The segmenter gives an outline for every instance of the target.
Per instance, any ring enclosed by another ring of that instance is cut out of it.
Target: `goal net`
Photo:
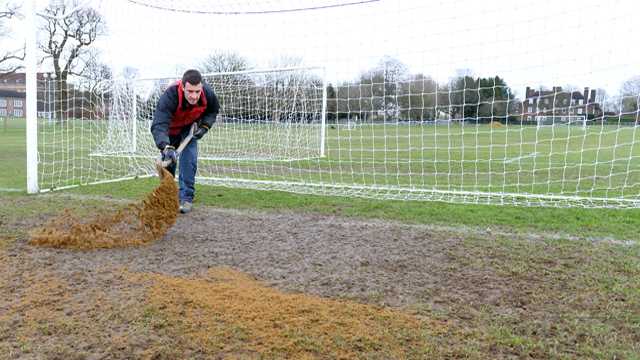
[[[206,136],[198,142],[199,160],[295,160],[322,157],[326,100],[323,96],[323,69],[318,67],[298,67],[290,68],[240,71],[203,74],[203,81],[214,88],[221,106],[216,124]],[[112,84],[113,97],[107,122],[104,140],[91,155],[96,156],[120,156],[150,159],[158,156],[158,150],[149,134],[156,106],[162,93],[171,85],[176,83],[176,78],[149,78]]]
[[[198,184],[324,195],[479,204],[596,207],[640,207],[640,81],[638,70],[640,54],[611,39],[626,39],[640,34],[631,17],[635,12],[631,1],[605,7],[601,1],[545,1],[522,5],[505,1],[480,3],[470,0],[422,2],[391,0],[312,0],[301,2],[280,0],[220,1],[130,0],[114,1],[94,0],[77,4],[95,10],[107,25],[64,79],[45,55],[38,71],[37,155],[28,163],[37,165],[37,187],[40,191],[154,175],[153,160],[158,154],[149,130],[160,94],[189,68],[199,68],[220,99],[221,110],[215,125],[199,143]],[[607,25],[604,33],[582,19],[588,18]],[[46,44],[50,33],[38,32],[38,42]],[[46,17],[38,17],[40,28],[45,28]]]
[[[579,126],[586,129],[587,123],[587,119],[585,115],[564,116],[544,115],[540,115],[535,117],[536,121],[538,127],[545,126],[568,126],[572,125],[575,126]]]

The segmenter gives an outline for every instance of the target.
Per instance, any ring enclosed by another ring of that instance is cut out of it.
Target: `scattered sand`
[[[110,248],[132,246],[144,244],[154,241],[164,236],[170,227],[174,225],[176,221],[179,207],[178,198],[178,189],[173,177],[164,169],[159,169],[161,184],[139,204],[133,204],[114,212],[101,214],[92,219],[81,219],[74,215],[67,209],[59,216],[50,221],[45,225],[30,232],[30,244],[60,248],[91,249],[98,248]]]

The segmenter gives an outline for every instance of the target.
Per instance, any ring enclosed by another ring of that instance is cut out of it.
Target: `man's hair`
[[[186,71],[183,75],[182,80],[182,84],[190,83],[192,85],[197,85],[201,83],[202,81],[202,76],[201,74],[198,70],[192,69]]]

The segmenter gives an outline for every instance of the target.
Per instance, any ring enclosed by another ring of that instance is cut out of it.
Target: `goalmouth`
[[[209,133],[199,142],[199,159],[204,160],[219,160],[288,161],[323,157],[325,153],[325,130],[327,103],[325,71],[323,67],[289,67],[203,74],[203,80],[214,88],[221,105],[216,123]],[[176,78],[146,78],[123,83],[114,82],[113,98],[104,136],[104,141],[96,147],[91,156],[111,157],[152,158],[158,153],[149,131],[157,103],[164,90],[175,82]]]

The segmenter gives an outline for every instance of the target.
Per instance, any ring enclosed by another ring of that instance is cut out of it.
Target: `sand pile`
[[[353,359],[357,358],[392,359],[429,358],[428,353],[435,350],[428,337],[446,330],[445,324],[429,319],[420,319],[411,314],[396,310],[358,303],[346,300],[332,300],[304,294],[285,293],[267,286],[247,275],[231,268],[210,268],[204,276],[185,278],[154,274],[140,277],[141,282],[150,277],[154,281],[149,291],[149,305],[159,317],[178,329],[186,342],[205,352],[204,357],[225,354],[230,358],[301,359]]]

